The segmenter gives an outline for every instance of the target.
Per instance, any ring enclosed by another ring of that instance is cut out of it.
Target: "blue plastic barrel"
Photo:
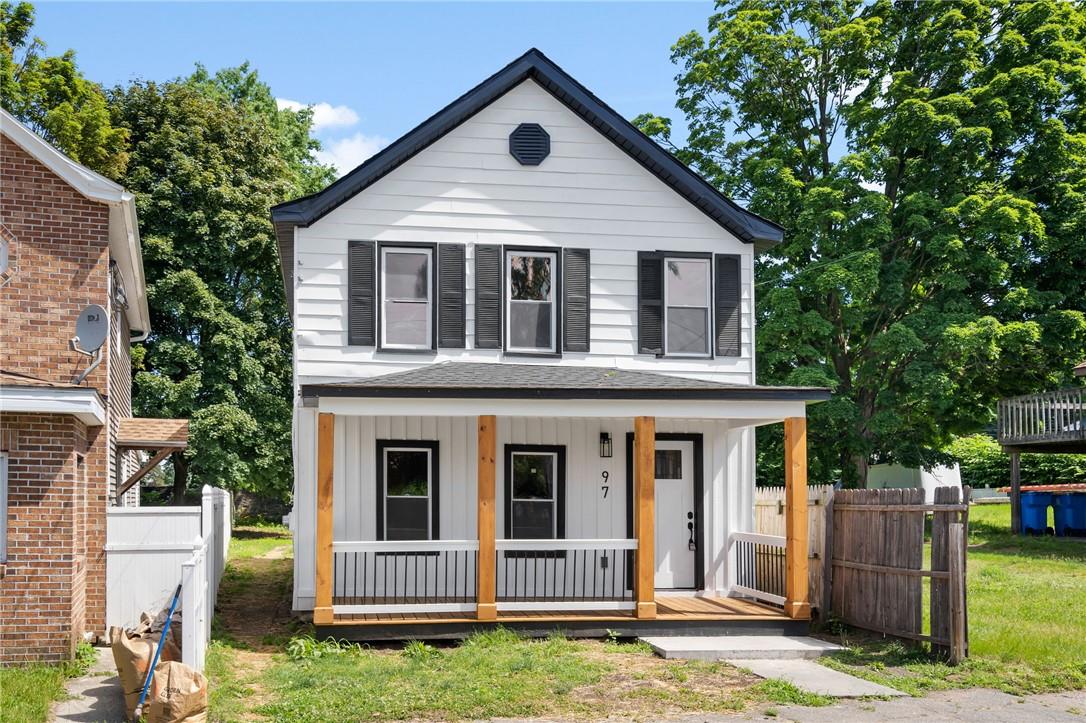
[[[1074,495],[1067,493],[1058,493],[1052,495],[1055,534],[1062,537],[1072,534],[1075,528],[1074,521],[1074,506],[1073,499]]]
[[[1086,492],[1074,492],[1063,496],[1067,499],[1063,504],[1069,509],[1067,524],[1067,534],[1077,536],[1086,537]]]
[[[1053,494],[1044,492],[1028,492],[1021,494],[1021,513],[1022,533],[1027,534],[1044,534],[1047,529],[1047,514],[1048,508],[1052,503]]]

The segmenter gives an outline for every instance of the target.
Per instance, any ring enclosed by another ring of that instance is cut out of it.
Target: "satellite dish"
[[[108,318],[106,310],[102,306],[95,304],[91,304],[84,308],[80,314],[76,326],[76,336],[74,340],[79,349],[86,353],[92,353],[98,350],[104,343],[108,335]]]

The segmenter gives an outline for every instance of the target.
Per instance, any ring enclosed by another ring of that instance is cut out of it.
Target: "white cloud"
[[[327,128],[355,126],[359,121],[359,115],[352,109],[343,105],[334,106],[325,102],[321,102],[312,105],[313,115],[313,129],[315,133]],[[280,110],[286,109],[297,111],[304,109],[308,105],[293,100],[276,98],[277,106]]]
[[[352,170],[363,162],[388,145],[388,139],[378,135],[369,135],[359,132],[345,138],[334,140],[322,140],[323,149],[315,155],[321,163],[333,165],[337,170],[338,175],[341,176]]]

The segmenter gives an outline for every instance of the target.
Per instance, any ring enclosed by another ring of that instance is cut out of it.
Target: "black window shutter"
[[[500,349],[502,345],[502,247],[498,245],[475,245],[475,348],[484,349]]]
[[[563,343],[565,351],[578,352],[588,352],[590,347],[590,330],[589,326],[590,316],[590,253],[588,249],[576,249],[568,248],[564,250],[562,267],[563,273]]]
[[[465,308],[466,302],[465,279],[465,247],[460,244],[439,244],[438,249],[438,347],[443,348],[465,348]]]
[[[348,345],[376,346],[376,242],[351,240],[348,244]]]
[[[663,256],[654,252],[638,252],[638,353],[663,354]]]
[[[715,327],[716,345],[716,355],[721,356],[740,356],[740,331],[740,257],[736,255],[725,255],[717,254],[715,258],[715,277],[714,290],[716,323]]]

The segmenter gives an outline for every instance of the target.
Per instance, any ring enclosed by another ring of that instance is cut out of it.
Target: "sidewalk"
[[[124,699],[119,679],[116,672],[112,651],[109,647],[100,647],[95,649],[97,656],[96,662],[84,676],[67,681],[66,690],[70,698],[57,702],[54,707],[50,720],[60,722],[101,722],[113,723],[125,720]]]

